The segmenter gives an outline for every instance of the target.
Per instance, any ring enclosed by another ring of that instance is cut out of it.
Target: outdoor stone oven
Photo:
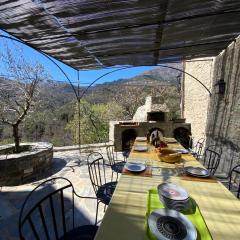
[[[111,121],[110,124],[109,139],[115,143],[115,151],[121,151],[125,150],[129,148],[136,137],[143,137],[151,133],[155,128],[159,129],[162,133],[164,137],[174,137],[180,141],[183,141],[183,144],[186,144],[186,148],[189,141],[189,137],[191,133],[191,126],[189,123],[185,123],[185,119],[178,119],[174,120],[170,119],[169,113],[169,109],[165,103],[161,104],[157,103],[158,99],[148,96],[144,105],[139,107],[136,112],[132,120],[128,121]]]
[[[14,145],[10,144],[9,145],[1,146],[0,151],[0,167],[1,171],[0,182],[0,186],[11,185],[18,185],[23,184],[27,182],[36,180],[38,177],[51,167],[52,160],[53,156],[53,145],[49,143],[41,142],[37,143],[27,143],[21,144],[21,148],[25,149],[21,153],[15,154],[13,153]]]

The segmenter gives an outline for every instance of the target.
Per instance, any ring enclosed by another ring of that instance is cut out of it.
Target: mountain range
[[[96,100],[91,100],[96,103],[99,101],[105,103],[104,97],[106,88],[111,92],[120,87],[122,88],[131,86],[134,87],[141,87],[146,86],[155,88],[161,86],[174,86],[179,87],[179,81],[181,78],[181,71],[176,71],[172,69],[163,67],[159,67],[152,70],[146,71],[138,75],[131,78],[120,79],[109,82],[93,85],[86,93],[86,97],[89,98],[89,96],[96,96]],[[53,82],[47,83],[44,87],[44,91],[55,105],[62,105],[70,101],[75,99],[75,95],[71,85],[69,83],[65,82],[51,81]],[[182,65],[178,63],[169,64],[170,67],[174,67],[182,70]],[[87,87],[80,87],[79,91],[80,95]],[[76,92],[78,92],[78,88],[74,85]],[[167,64],[163,66],[168,66]]]
[[[174,71],[173,69],[164,67],[157,67],[157,68],[144,72],[136,76],[130,78],[120,79],[109,82],[94,85],[85,93],[84,98],[93,103],[105,103],[111,101],[114,96],[121,90],[124,99],[124,92],[127,94],[133,87],[137,91],[146,91],[150,93],[154,90],[169,86],[170,87],[179,87],[179,81],[181,77],[181,71]],[[42,109],[54,109],[62,106],[77,99],[72,86],[68,82],[61,82],[55,81],[48,81],[43,83],[41,87],[42,89],[40,98],[43,104]],[[173,67],[182,70],[182,64],[178,63],[173,63],[164,65],[165,66]],[[81,95],[86,89],[86,87],[82,87],[81,86],[79,90],[76,86],[73,86],[75,88],[75,92]],[[1,81],[7,81],[6,79],[0,78]]]

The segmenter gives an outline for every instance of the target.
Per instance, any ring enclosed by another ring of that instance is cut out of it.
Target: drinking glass
[[[146,159],[145,162],[145,166],[147,167],[151,167],[152,165],[152,160],[150,159]]]
[[[175,163],[175,168],[179,176],[180,175],[184,175],[185,171],[184,167],[184,163]]]

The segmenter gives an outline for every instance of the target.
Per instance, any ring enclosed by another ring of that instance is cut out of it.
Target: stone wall
[[[207,90],[197,81],[190,76],[184,73],[182,84],[182,117],[187,119],[185,121],[191,123],[191,127],[193,139],[195,144],[198,139],[205,137],[205,130],[207,118],[208,105],[210,96]],[[201,59],[195,59],[188,61],[184,62],[184,71],[192,75],[202,82],[211,92],[213,66],[214,62],[213,58],[203,58]]]
[[[49,143],[26,143],[20,145],[27,150],[17,154],[12,153],[13,145],[9,145],[1,146],[0,151],[0,167],[1,171],[0,182],[0,186],[14,185],[18,185],[23,184],[27,182],[36,180],[38,177],[51,167],[52,160],[53,156],[53,145]]]
[[[236,41],[229,45],[229,47],[218,56],[216,57],[214,67],[212,87],[212,96],[209,105],[206,131],[207,141],[207,145],[222,145],[223,148],[221,162],[219,170],[227,173],[231,167],[240,162],[239,151],[240,153],[240,37],[238,37]],[[226,89],[224,95],[219,94],[217,83],[222,78],[226,83]]]
[[[167,122],[140,122],[136,125],[122,125],[121,123],[114,125],[114,136],[115,150],[118,151],[122,151],[122,136],[123,132],[130,129],[135,131],[136,135],[136,137],[145,137],[147,133],[151,130],[155,128],[159,128],[163,134],[164,137],[174,137],[174,130],[180,128],[184,128],[190,131],[191,131],[191,125],[188,123],[180,122],[171,121]]]

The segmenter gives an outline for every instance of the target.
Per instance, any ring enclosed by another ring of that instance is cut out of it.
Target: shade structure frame
[[[162,63],[186,60],[194,58],[217,56],[232,41],[240,34],[239,26],[240,20],[240,2],[236,0],[225,0],[221,1],[207,0],[187,0],[179,1],[175,0],[109,1],[100,0],[82,1],[73,0],[67,1],[48,0],[34,1],[29,0],[19,1],[1,1],[0,12],[0,28],[36,49],[57,59],[78,70],[89,69],[94,69],[117,66],[132,66],[155,65]]]

